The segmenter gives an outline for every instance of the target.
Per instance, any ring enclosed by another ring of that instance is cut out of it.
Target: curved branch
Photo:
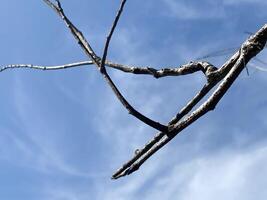
[[[156,78],[160,78],[170,76],[178,76],[191,74],[200,71],[202,71],[208,80],[212,72],[217,70],[217,68],[207,62],[191,62],[187,64],[179,66],[180,67],[169,67],[158,69],[151,67],[145,67],[128,65],[117,63],[108,60],[104,62],[106,66],[126,73],[130,73],[138,75],[150,75]],[[94,61],[82,61],[80,62],[70,63],[62,65],[46,66],[37,65],[29,64],[13,64],[0,67],[0,72],[4,71],[8,69],[21,68],[27,68],[41,70],[58,70],[77,67],[81,66],[90,65],[94,65]]]
[[[159,69],[156,69],[152,67],[129,66],[121,64],[113,63],[108,61],[107,63],[106,61],[106,65],[115,69],[128,73],[138,74],[147,75],[151,75],[155,77],[156,78],[160,78],[168,76],[178,76],[191,74],[200,71],[202,71],[208,80],[211,73],[217,70],[217,68],[211,64],[207,62],[190,62],[186,64],[182,65],[178,67],[171,67]]]
[[[120,92],[112,80],[106,72],[105,74],[105,68],[101,68],[101,60],[96,54],[91,47],[83,35],[81,31],[78,30],[66,16],[62,8],[59,0],[56,0],[57,4],[57,5],[53,4],[50,0],[44,0],[47,5],[51,7],[61,18],[65,23],[71,32],[78,42],[79,44],[86,54],[94,63],[100,70],[101,73],[108,84],[118,99],[127,110],[128,110],[129,114],[133,115],[135,117],[146,124],[158,130],[162,131],[166,131],[168,130],[167,126],[166,126],[147,117],[136,110],[128,102]],[[120,8],[121,12],[123,7],[124,3],[122,3]],[[115,23],[117,19],[116,18]]]
[[[123,11],[124,6],[126,2],[126,0],[122,0],[121,3],[120,7],[113,23],[109,33],[106,40],[104,49],[102,58],[100,66],[100,70],[102,73],[107,74],[107,73],[105,69],[105,64],[107,55],[110,42],[113,34],[115,30],[121,15]]]

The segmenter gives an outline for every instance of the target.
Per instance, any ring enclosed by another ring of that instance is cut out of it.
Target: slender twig
[[[58,70],[72,68],[82,66],[91,65],[94,63],[91,61],[84,61],[82,62],[72,63],[68,64],[53,66],[44,66],[28,64],[18,64],[8,65],[0,67],[0,72],[4,71],[8,69],[21,68],[25,68],[41,70]]]
[[[156,122],[145,116],[137,111],[131,106],[118,89],[107,72],[105,68],[105,63],[108,51],[109,44],[120,17],[123,10],[123,8],[126,2],[126,0],[122,0],[120,7],[113,23],[110,31],[107,37],[103,54],[101,61],[102,62],[98,65],[100,70],[100,71],[107,82],[113,91],[114,93],[120,101],[129,112],[129,113],[133,115],[137,118],[154,128],[161,131],[166,131],[168,130],[167,126],[163,125],[158,122]]]
[[[77,28],[74,25],[66,16],[61,6],[61,4],[59,0],[55,0],[57,4],[58,5],[56,5],[49,0],[43,0],[44,2],[58,14],[64,22],[78,42],[78,43],[84,51],[90,58],[94,63],[94,64],[98,66],[99,64],[100,59],[94,51],[90,44],[87,41],[83,35],[83,33]]]
[[[125,7],[126,0],[122,0],[121,3],[121,4],[118,11],[116,16],[109,33],[106,40],[104,49],[102,58],[100,66],[100,71],[103,73],[107,73],[105,69],[105,63],[107,55],[110,42],[113,34],[115,30],[121,15],[123,11],[124,5]]]

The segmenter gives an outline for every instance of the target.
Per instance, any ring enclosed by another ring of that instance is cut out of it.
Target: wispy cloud
[[[215,198],[220,200],[226,198],[231,200],[238,199],[250,200],[256,197],[259,198],[266,195],[265,187],[266,183],[264,178],[267,174],[266,163],[267,147],[260,145],[248,151],[227,150],[215,155],[209,156],[205,155],[191,159],[186,162],[174,165],[165,166],[164,163],[169,162],[168,155],[172,152],[166,152],[166,156],[162,156],[158,158],[141,170],[141,174],[137,174],[119,183],[102,181],[98,181],[93,185],[95,193],[85,192],[80,193],[78,187],[71,190],[67,187],[61,187],[54,190],[48,186],[48,193],[56,199],[64,198],[71,200],[77,199],[82,200],[93,198],[97,200],[122,199],[136,200],[141,198],[157,200],[161,199],[172,200],[174,197],[182,200],[205,199],[211,200]]]
[[[225,16],[224,11],[222,5],[218,2],[207,0],[199,2],[195,1],[196,2],[188,1],[184,1],[166,0],[162,0],[165,4],[167,7],[169,11],[168,13],[172,16],[173,16],[179,19],[186,20],[191,20],[212,19],[217,19],[222,18]]]
[[[49,114],[45,113],[43,109],[36,109],[35,104],[34,98],[30,98],[27,91],[28,87],[22,81],[18,75],[14,81],[15,87],[14,96],[18,119],[20,122],[16,121],[21,125],[18,125],[16,133],[9,134],[9,137],[11,140],[13,148],[18,150],[21,156],[19,158],[15,156],[10,156],[9,160],[14,162],[19,163],[26,167],[32,168],[43,173],[52,173],[67,174],[71,176],[83,177],[84,178],[101,177],[106,176],[106,174],[100,173],[96,174],[83,171],[66,162],[65,157],[66,157],[64,149],[60,150],[57,146],[62,145],[58,142],[62,140],[55,140],[53,141],[49,139],[49,136],[55,135],[61,132],[60,126],[45,126],[49,121],[54,119],[49,119]],[[27,118],[27,112],[32,113],[37,116],[40,115],[39,120],[35,120],[35,125],[32,124],[32,120]],[[73,97],[69,99],[82,103],[70,93],[63,90],[64,93],[67,93],[68,97]],[[39,101],[40,105],[45,102]],[[41,119],[45,119],[46,117],[46,122]],[[62,128],[66,130],[63,126]],[[21,133],[24,135],[19,135]]]

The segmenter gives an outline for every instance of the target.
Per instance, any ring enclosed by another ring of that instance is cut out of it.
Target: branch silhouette
[[[150,141],[141,148],[136,151],[134,156],[121,167],[112,175],[112,179],[116,179],[130,174],[139,169],[148,159],[185,129],[204,115],[215,109],[217,105],[232,85],[249,62],[252,59],[263,64],[267,64],[256,57],[266,46],[267,34],[267,24],[263,25],[255,34],[249,34],[249,38],[239,47],[230,48],[208,54],[204,56],[186,64],[174,67],[162,67],[160,70],[150,66],[135,66],[118,63],[108,60],[108,51],[110,43],[126,4],[126,0],[122,0],[105,42],[102,57],[97,55],[90,44],[86,39],[83,34],[71,21],[66,15],[59,0],[43,0],[61,19],[69,30],[78,43],[81,48],[87,56],[89,60],[61,65],[49,66],[26,64],[17,64],[4,66],[0,67],[0,72],[4,71],[8,69],[23,68],[42,70],[59,70],[78,67],[92,66],[93,65],[97,67],[105,80],[110,87],[117,98],[129,113],[145,124],[159,131]],[[148,75],[158,78],[169,76],[178,76],[192,74],[198,72],[202,72],[206,79],[206,82],[198,93],[165,125],[151,119],[139,112],[128,102],[118,89],[106,69],[106,67],[118,70],[126,73]],[[228,54],[236,49],[231,58],[226,61],[222,66],[217,67],[208,62],[198,60]],[[195,108],[200,101],[207,98],[202,104]],[[207,96],[212,89],[215,91],[208,97]]]

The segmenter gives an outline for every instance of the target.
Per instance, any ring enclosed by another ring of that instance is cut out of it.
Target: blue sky
[[[0,126],[0,199],[13,200],[107,200],[114,199],[118,200],[157,199],[171,200],[176,199],[183,200],[264,199],[267,194],[266,188],[267,164],[267,98],[266,94],[267,74],[249,66],[250,76],[243,72],[213,113],[209,113],[184,131],[143,165],[139,171],[130,176],[114,181],[110,180],[112,173],[133,155],[134,150],[142,146],[155,134],[154,130],[141,123],[126,112],[93,66],[72,69],[56,71],[37,71],[26,69],[9,70],[0,74],[1,105]],[[149,0],[128,0],[125,10],[110,46],[109,60],[127,64],[150,65],[160,68],[166,66],[178,66],[215,51],[238,46],[248,37],[243,31],[256,32],[266,21],[266,8],[267,4],[265,0],[205,0],[201,1]],[[2,0],[0,11],[1,29],[0,33],[1,55],[1,65],[24,63],[44,65],[54,65],[87,60],[85,56],[60,19],[41,1],[32,0],[24,1]],[[205,81],[201,73],[182,77],[169,77],[156,80],[151,77],[131,75],[115,71],[109,71],[122,92],[138,110],[155,119],[165,123],[201,88]],[[82,31],[97,52],[101,53],[106,35],[120,1],[86,0],[62,2],[65,12]],[[230,55],[206,59],[219,67]],[[257,57],[267,63],[266,50]],[[258,66],[267,67],[255,61],[251,62]]]

